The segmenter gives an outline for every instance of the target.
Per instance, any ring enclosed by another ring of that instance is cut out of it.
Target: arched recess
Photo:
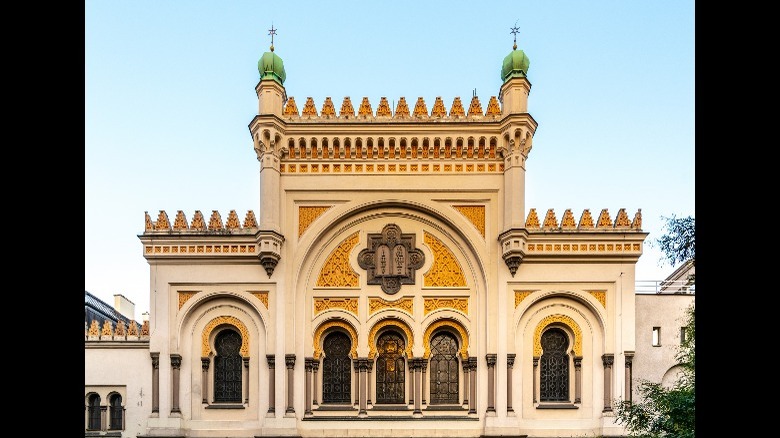
[[[262,327],[268,327],[268,322],[270,318],[269,310],[261,300],[255,296],[249,297],[243,293],[232,291],[227,291],[222,290],[216,291],[200,292],[196,293],[181,306],[177,315],[177,330],[180,334],[184,329],[184,327],[191,319],[198,320],[202,318],[205,307],[210,302],[224,298],[235,300],[237,307],[242,307],[246,306],[254,312],[247,312],[248,314],[257,316]],[[270,342],[269,346],[273,346],[273,339],[265,340]]]
[[[558,298],[571,299],[580,304],[584,305],[587,310],[597,319],[598,323],[601,327],[606,327],[606,311],[603,305],[592,294],[573,292],[575,291],[562,290],[546,291],[542,292],[538,291],[523,291],[515,290],[515,320],[519,321],[525,313],[535,305],[554,298]],[[520,297],[516,296],[519,292],[523,295]]]
[[[213,319],[207,323],[202,332],[202,340],[201,353],[202,357],[208,357],[212,351],[209,340],[211,334],[214,329],[219,326],[225,324],[233,326],[240,332],[242,339],[242,344],[239,352],[243,358],[249,357],[249,334],[245,325],[238,318],[231,316],[221,316]]]
[[[578,324],[573,319],[565,315],[557,314],[555,315],[550,315],[542,319],[538,324],[534,332],[533,355],[536,357],[541,356],[542,352],[541,339],[541,334],[547,326],[558,323],[566,326],[574,333],[574,341],[573,350],[576,356],[582,357],[582,332]]]
[[[440,328],[445,328],[459,339],[460,347],[459,351],[461,358],[465,360],[469,358],[468,351],[469,339],[468,333],[464,326],[459,321],[452,319],[441,319],[432,323],[427,327],[423,338],[424,350],[423,358],[427,360],[430,356],[430,340],[433,333]]]
[[[406,347],[405,352],[408,359],[412,359],[413,336],[412,331],[408,324],[401,320],[396,318],[387,318],[380,321],[373,325],[369,333],[368,339],[369,345],[369,351],[368,358],[373,359],[377,353],[376,347],[377,335],[382,329],[391,327],[396,328],[403,332],[406,338]]]
[[[354,327],[347,322],[339,319],[340,320],[328,320],[319,325],[314,332],[313,341],[313,347],[314,351],[313,358],[319,360],[322,353],[322,341],[325,335],[335,328],[340,328],[344,330],[349,334],[352,343],[350,351],[350,357],[353,359],[357,359],[357,346],[358,342],[357,333]]]

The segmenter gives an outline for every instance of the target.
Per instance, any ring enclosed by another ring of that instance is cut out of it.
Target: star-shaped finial
[[[274,36],[276,33],[277,29],[274,28],[272,23],[271,29],[269,29],[269,35],[271,35],[271,44],[270,49],[273,53],[274,50],[273,41]]]
[[[513,49],[517,49],[516,38],[517,33],[519,33],[519,28],[517,27],[517,23],[515,23],[515,26],[510,28],[510,33],[514,35],[514,42]]]

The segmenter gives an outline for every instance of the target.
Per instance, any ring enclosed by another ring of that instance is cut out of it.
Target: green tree
[[[667,388],[656,382],[640,381],[637,389],[639,395],[637,402],[619,400],[614,404],[618,422],[626,427],[632,436],[657,438],[693,438],[695,434],[695,303],[686,309],[686,337],[679,347],[676,359],[682,370],[677,380]],[[665,219],[667,233],[657,240],[667,259],[673,265],[680,262],[695,261],[695,221],[693,217],[678,219],[673,216]],[[688,281],[695,282],[695,278],[691,276]]]

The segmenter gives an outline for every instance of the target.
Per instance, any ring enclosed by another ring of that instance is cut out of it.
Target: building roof
[[[102,325],[106,319],[110,320],[114,326],[115,326],[120,319],[128,325],[132,320],[123,315],[112,306],[111,306],[85,290],[85,322],[87,325],[91,324],[92,320],[96,320]]]

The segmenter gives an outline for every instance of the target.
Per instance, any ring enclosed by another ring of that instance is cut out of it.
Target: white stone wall
[[[126,342],[96,341],[85,341],[85,408],[88,404],[86,397],[88,393],[93,392],[100,394],[102,406],[108,404],[107,394],[111,391],[119,392],[122,396],[122,400],[125,407],[125,428],[122,432],[122,438],[133,438],[146,432],[146,423],[151,413],[152,407],[152,364],[148,349],[144,343],[139,347]],[[86,428],[86,408],[85,410],[85,430]]]

